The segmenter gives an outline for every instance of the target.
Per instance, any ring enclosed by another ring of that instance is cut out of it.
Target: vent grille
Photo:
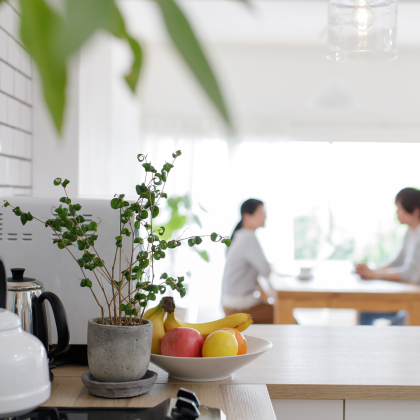
[[[32,241],[32,233],[23,233],[22,236],[22,240],[25,241]]]
[[[12,241],[17,241],[18,239],[18,234],[16,233],[8,233],[7,236],[7,240]]]

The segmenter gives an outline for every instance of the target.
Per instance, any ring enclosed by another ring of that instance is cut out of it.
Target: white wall
[[[115,193],[131,196],[135,195],[135,186],[139,181],[140,165],[136,158],[137,154],[141,152],[140,147],[140,105],[138,96],[131,91],[123,79],[131,63],[131,54],[121,42],[110,36],[98,33],[83,49],[81,53],[80,78],[80,92],[79,109],[80,129],[79,172],[80,188],[79,193],[81,197],[94,197],[111,198]]]
[[[21,195],[32,195],[32,121],[33,103],[32,88],[32,72],[30,59],[20,40],[19,33],[19,25],[20,17],[16,2],[3,2],[0,8],[0,196]]]
[[[78,176],[79,170],[79,59],[76,55],[69,66],[67,93],[67,101],[62,136],[58,135],[45,104],[42,93],[40,80],[38,74],[34,70],[34,111],[33,134],[33,196],[42,197],[61,197],[61,191],[53,185],[53,180],[58,177],[63,179],[67,178],[71,181],[67,189],[68,193],[72,196],[79,196],[79,190]]]

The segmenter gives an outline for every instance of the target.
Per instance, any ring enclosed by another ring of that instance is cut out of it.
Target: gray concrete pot
[[[143,320],[143,324],[138,326],[124,326],[104,325],[96,323],[102,318],[96,318],[88,321],[88,360],[90,371],[95,380],[102,382],[124,382],[140,380],[146,374],[150,360],[153,329],[153,323],[148,320]]]

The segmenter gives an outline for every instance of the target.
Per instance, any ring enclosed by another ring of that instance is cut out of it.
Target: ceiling
[[[318,45],[325,44],[327,40],[327,14],[328,2],[324,0],[254,0],[249,7],[240,1],[230,0],[180,0],[179,3],[190,19],[201,39],[208,43],[241,44],[297,44]],[[127,19],[130,30],[142,39],[151,42],[167,42],[168,38],[166,34],[155,2],[148,0],[119,0],[120,7]],[[400,46],[411,46],[420,45],[420,2],[414,1],[399,1],[398,18],[398,42]]]

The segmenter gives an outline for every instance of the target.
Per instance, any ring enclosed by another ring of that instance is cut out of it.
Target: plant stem
[[[97,303],[100,306],[101,310],[102,322],[104,325],[104,309],[102,305],[100,303],[92,287],[90,287],[90,289]]]
[[[116,286],[114,278],[115,268],[116,260],[118,252],[118,247],[116,247],[116,250],[114,260],[112,267],[112,290],[113,296],[112,300],[114,301],[114,310],[115,324],[117,324],[117,314],[116,297],[115,290],[117,286]]]
[[[121,325],[122,319],[122,312],[121,307],[122,301],[121,286],[119,286],[118,289],[119,305],[119,324],[117,325]]]
[[[109,312],[109,314],[111,325],[113,324],[112,320],[111,307],[110,302],[109,304],[108,298],[106,294],[106,292],[102,283],[94,271],[94,270],[92,271],[96,278],[102,290],[106,300]]]
[[[134,245],[135,233],[132,225],[131,220],[129,221],[132,237],[132,246],[131,259],[131,263],[129,269],[130,270],[129,275],[128,289],[129,295],[129,303],[131,300],[131,296],[130,298],[131,292],[132,268],[133,264],[134,250]],[[132,324],[132,314],[130,314],[130,317],[129,322],[131,326]]]

